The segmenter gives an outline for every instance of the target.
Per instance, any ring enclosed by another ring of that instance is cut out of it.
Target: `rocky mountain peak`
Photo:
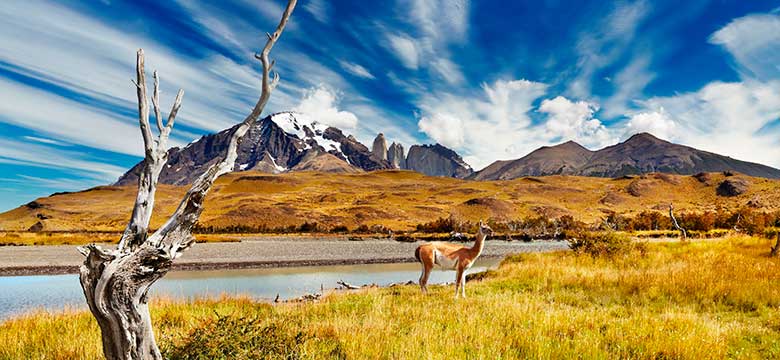
[[[377,158],[383,160],[388,160],[388,149],[387,142],[383,134],[384,133],[379,133],[375,139],[374,139],[371,152]]]
[[[394,168],[399,169],[407,169],[407,164],[403,146],[402,144],[393,142],[390,146],[388,152],[388,160]]]
[[[433,176],[443,176],[461,178],[465,178],[471,175],[473,172],[472,168],[454,151],[439,144],[433,145],[413,145],[409,150],[407,157],[407,165],[408,169],[412,170]]]

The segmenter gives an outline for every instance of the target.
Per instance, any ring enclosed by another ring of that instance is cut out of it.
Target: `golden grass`
[[[712,173],[707,183],[690,176],[650,174],[640,179],[615,179],[567,176],[552,176],[501,181],[469,181],[440,177],[430,177],[408,171],[379,171],[358,174],[327,174],[312,172],[299,172],[277,175],[249,172],[231,173],[219,179],[207,198],[200,223],[204,227],[226,228],[232,226],[267,227],[272,228],[316,222],[326,229],[340,225],[353,229],[360,225],[380,225],[399,231],[413,230],[416,225],[452,215],[461,220],[493,219],[499,221],[542,215],[549,217],[569,214],[586,223],[598,222],[609,210],[628,216],[647,210],[667,211],[669,202],[674,202],[677,212],[715,210],[732,211],[742,207],[752,200],[756,211],[775,211],[780,203],[780,180],[744,177],[752,183],[747,193],[734,197],[716,196],[716,187],[726,176]],[[76,193],[64,194],[38,199],[32,204],[0,214],[0,229],[24,231],[41,221],[44,230],[91,231],[122,231],[129,217],[136,190],[134,186],[115,187],[105,186]],[[186,188],[166,185],[159,188],[151,228],[157,228],[175,208]],[[641,188],[634,196],[629,192],[631,188]]]
[[[508,258],[499,269],[488,273],[481,281],[470,281],[467,287],[469,299],[454,301],[452,287],[433,287],[430,296],[422,296],[416,286],[366,290],[358,293],[335,293],[320,303],[271,306],[244,299],[201,300],[187,303],[157,302],[152,305],[154,321],[163,351],[175,358],[219,358],[260,356],[251,352],[252,343],[288,344],[283,349],[303,358],[464,358],[489,359],[542,358],[721,359],[763,359],[780,357],[780,260],[766,257],[770,241],[747,237],[735,237],[688,243],[649,243],[644,256],[638,252],[608,259],[563,252],[519,255]],[[98,332],[88,313],[34,314],[0,324],[0,359],[21,357],[62,359],[95,358],[99,355]]]

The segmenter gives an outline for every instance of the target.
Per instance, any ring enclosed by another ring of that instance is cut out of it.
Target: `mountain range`
[[[638,133],[623,142],[595,151],[588,150],[575,142],[570,141],[554,146],[540,148],[519,159],[507,161],[497,161],[468,177],[474,180],[504,180],[527,176],[566,175],[605,177],[617,177],[657,172],[688,175],[704,172],[717,172],[730,171],[758,177],[773,178],[780,178],[780,170],[765,165],[737,160],[729,157],[662,140],[648,133]]]
[[[768,166],[743,161],[662,140],[648,133],[635,134],[625,141],[593,152],[572,140],[553,146],[542,147],[519,159],[496,161],[476,173],[456,152],[439,144],[427,145],[411,145],[406,155],[402,144],[394,142],[388,146],[385,136],[381,133],[376,137],[370,149],[351,135],[345,135],[342,130],[322,124],[307,115],[293,112],[281,112],[263,118],[254,125],[239,146],[235,171],[253,170],[268,173],[279,173],[301,171],[348,173],[388,169],[400,169],[416,171],[431,176],[440,176],[476,180],[509,180],[527,176],[570,175],[604,177],[616,177],[656,172],[688,175],[703,172],[731,171],[759,177],[780,178],[780,170]],[[206,135],[182,148],[169,149],[168,161],[160,176],[160,182],[164,184],[181,185],[190,183],[223,155],[234,127],[215,134]],[[142,164],[138,163],[118,179],[116,185],[136,184]]]
[[[388,148],[384,135],[379,133],[371,150],[351,135],[345,135],[342,130],[324,125],[304,114],[289,112],[281,112],[266,117],[255,123],[239,146],[235,171],[253,170],[269,173],[277,173],[301,171],[313,171],[347,173],[388,169],[401,169],[417,171],[427,175],[464,178],[472,174],[473,170],[455,152],[440,145],[414,145],[410,147],[408,156],[404,156],[404,150],[401,144],[394,143]],[[168,161],[160,176],[159,183],[175,185],[189,184],[224,154],[234,127],[215,134],[206,135],[182,148],[175,147],[168,150]],[[142,165],[140,162],[119,178],[115,185],[136,184]]]

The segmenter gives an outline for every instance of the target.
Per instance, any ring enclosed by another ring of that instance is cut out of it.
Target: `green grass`
[[[271,305],[255,303],[247,299],[219,299],[188,302],[156,301],[151,307],[159,341],[166,356],[173,358],[399,358],[428,359],[462,358],[485,359],[544,358],[719,359],[757,359],[780,358],[780,260],[766,257],[771,241],[746,236],[682,243],[648,243],[646,249],[601,258],[567,252],[516,255],[506,259],[499,269],[467,284],[468,299],[454,301],[452,287],[435,286],[428,296],[421,295],[416,285],[333,294],[320,303]],[[89,314],[69,312],[57,314],[35,313],[0,324],[0,358],[41,358],[64,359],[97,358],[100,352],[98,331]]]

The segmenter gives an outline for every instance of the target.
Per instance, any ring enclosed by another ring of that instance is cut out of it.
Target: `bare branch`
[[[143,48],[137,51],[137,79],[136,83],[138,103],[139,113],[139,123],[144,143],[145,150],[145,154],[147,158],[151,157],[154,151],[155,146],[153,140],[149,123],[149,112],[145,79],[144,60]]]
[[[175,118],[181,106],[182,101],[184,93],[183,89],[179,89],[170,113],[167,120],[166,126],[169,130],[173,127]]]
[[[678,222],[673,213],[673,205],[671,202],[669,205],[669,214],[675,228],[679,231],[680,231],[682,238],[683,242],[687,240],[687,233],[685,229],[680,226]]]
[[[271,92],[278,82],[278,74],[271,80],[269,54],[274,45],[281,35],[298,0],[290,0],[274,33],[270,35],[259,57],[263,66],[263,72],[261,94],[257,102],[251,112],[236,129],[232,135],[224,158],[218,163],[213,165],[193,183],[175,212],[158,231],[147,240],[154,246],[160,247],[164,242],[168,245],[163,247],[169,251],[169,255],[174,258],[178,256],[177,252],[185,250],[193,243],[191,230],[197,221],[203,208],[203,202],[207,193],[218,177],[233,170],[235,166],[238,144],[251,127],[259,118],[270,97]]]
[[[153,73],[154,82],[154,86],[152,100],[157,127],[159,132],[162,133],[163,129],[162,118],[159,103],[159,81],[158,72],[155,70]]]

